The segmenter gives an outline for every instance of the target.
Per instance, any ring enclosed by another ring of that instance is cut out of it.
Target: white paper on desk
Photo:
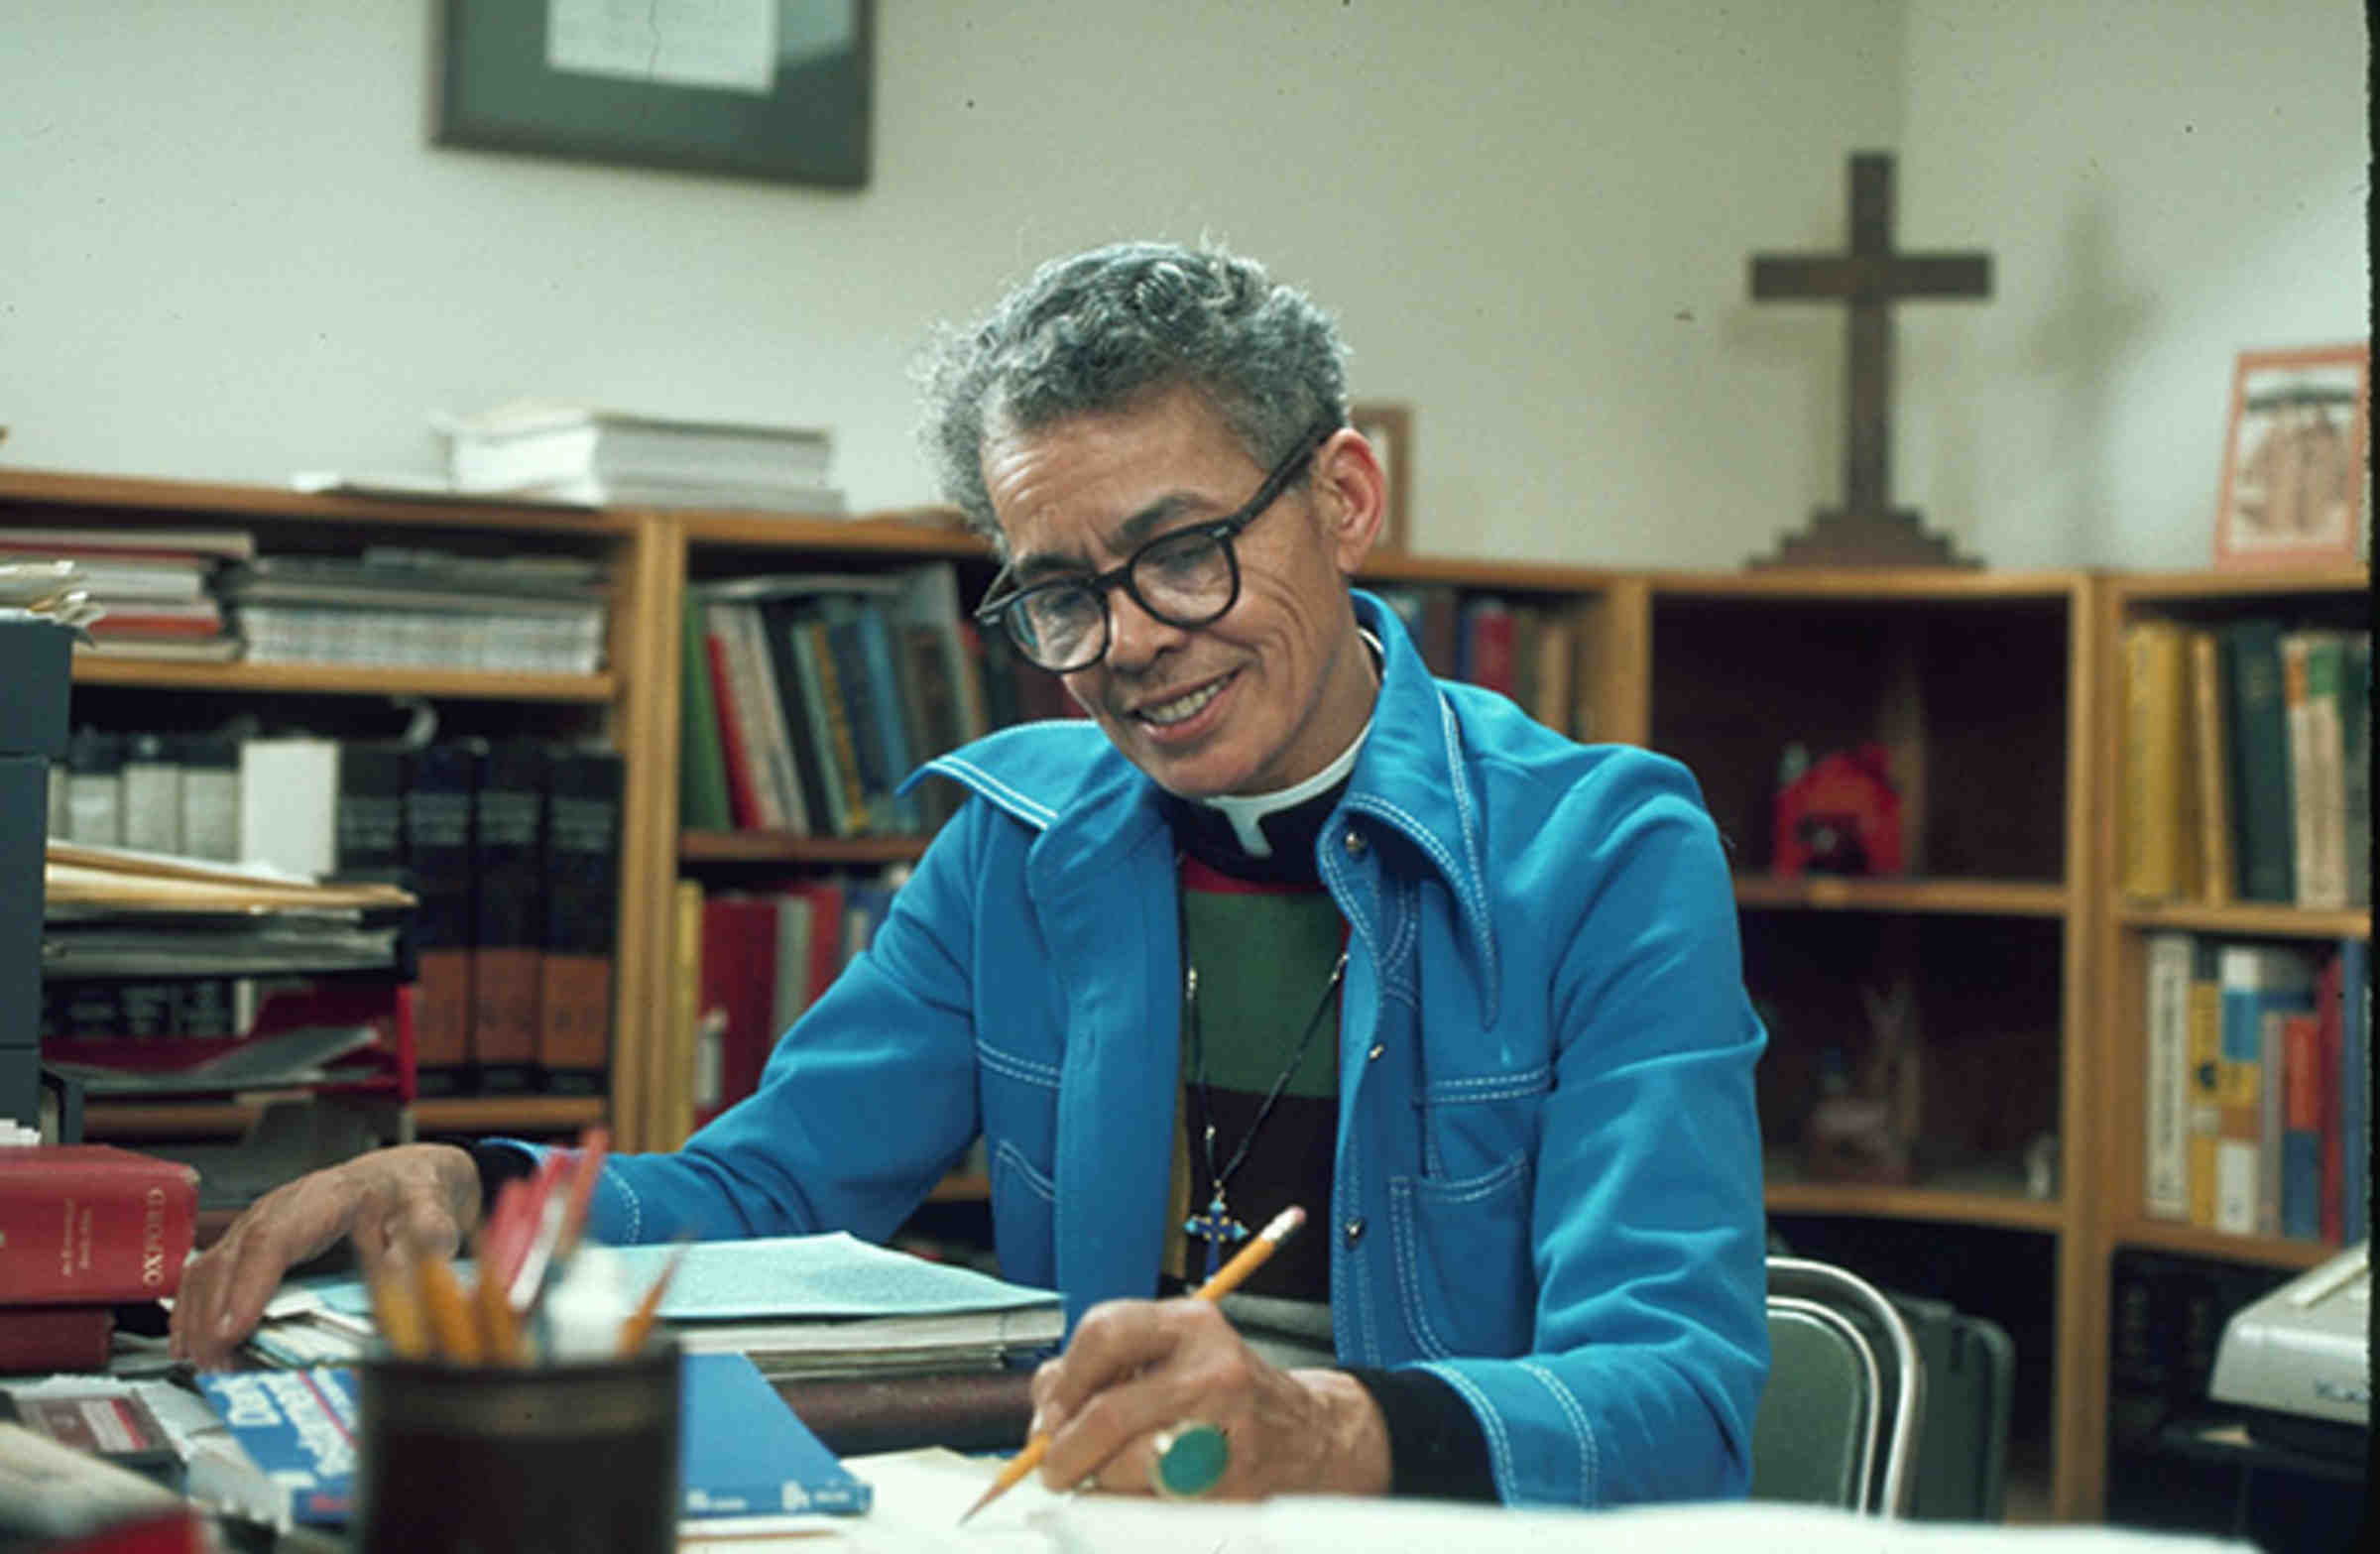
[[[758,1540],[707,1541],[696,1523],[681,1525],[680,1554],[769,1554],[773,1551],[858,1550],[873,1554],[1049,1554],[1058,1547],[1044,1523],[1064,1497],[1051,1494],[1034,1480],[1023,1482],[961,1528],[958,1518],[977,1500],[1000,1469],[1002,1459],[966,1456],[940,1447],[849,1458],[843,1465],[873,1488],[872,1507],[864,1516],[832,1518],[837,1524],[820,1532]]]
[[[1889,1520],[1822,1506],[1768,1502],[1694,1503],[1597,1510],[1497,1506],[1385,1498],[1286,1496],[1257,1504],[1180,1506],[1137,1497],[1087,1495],[1070,1497],[1043,1518],[1058,1554],[1130,1550],[1131,1554],[1284,1554],[1360,1550],[1368,1554],[1534,1554],[1550,1549],[1655,1554],[1732,1554],[1750,1547],[1764,1554],[2200,1554],[2244,1550],[2247,1545],[2100,1527],[2058,1528]]]
[[[2244,1554],[2249,1544],[2096,1526],[2047,1527],[1887,1520],[1820,1506],[1766,1502],[1684,1504],[1587,1511],[1375,1498],[1286,1496],[1255,1504],[1186,1504],[1126,1495],[1051,1494],[1030,1478],[961,1528],[956,1520],[997,1474],[1001,1461],[936,1448],[848,1459],[845,1465],[875,1487],[873,1511],[834,1529],[825,1547],[894,1554],[1539,1554],[1551,1548],[1604,1554],[1730,1554],[1753,1547],[1765,1554]],[[819,1549],[816,1539],[715,1545],[716,1554]],[[715,1547],[688,1540],[682,1549]]]

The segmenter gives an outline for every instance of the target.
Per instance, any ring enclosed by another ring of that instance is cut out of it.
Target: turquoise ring
[[[1169,1499],[1193,1498],[1206,1494],[1222,1481],[1230,1465],[1230,1445],[1224,1430],[1210,1423],[1185,1422],[1157,1435],[1149,1475],[1151,1489],[1156,1494]]]

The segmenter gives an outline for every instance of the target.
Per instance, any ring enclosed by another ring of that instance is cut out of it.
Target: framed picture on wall
[[[2364,554],[2366,449],[2369,432],[2369,343],[2241,353],[2235,364],[2214,537],[2214,562],[2218,568],[2247,568],[2357,560]]]
[[[1401,404],[1358,402],[1350,405],[1350,422],[1372,446],[1386,476],[1387,511],[1375,552],[1403,553],[1408,545],[1412,450],[1412,417],[1410,407]]]
[[[434,138],[436,144],[823,185],[862,186],[868,176],[873,0],[442,0]]]

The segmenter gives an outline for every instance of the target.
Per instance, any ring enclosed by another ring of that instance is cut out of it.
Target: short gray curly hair
[[[961,509],[970,527],[999,546],[1003,539],[980,463],[988,428],[1029,432],[1081,415],[1121,412],[1154,394],[1187,385],[1206,397],[1258,467],[1272,467],[1318,422],[1346,423],[1345,345],[1335,323],[1302,293],[1270,281],[1260,265],[1213,248],[1127,242],[1048,262],[974,326],[941,330],[922,375],[927,407],[921,439],[946,496]]]

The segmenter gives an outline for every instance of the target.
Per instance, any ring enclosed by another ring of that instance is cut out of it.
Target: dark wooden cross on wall
[[[1985,298],[1991,291],[1991,260],[1988,254],[1900,254],[1892,250],[1894,216],[1893,158],[1885,153],[1861,153],[1850,159],[1849,251],[1837,254],[1752,256],[1749,283],[1754,301],[1840,299],[1847,303],[1845,451],[1844,506],[1818,510],[1808,533],[1784,537],[1776,556],[1756,558],[1751,565],[1977,565],[1955,555],[1947,538],[1925,533],[1916,510],[1892,508],[1890,494],[1890,394],[1893,365],[1891,303],[1900,299]]]

